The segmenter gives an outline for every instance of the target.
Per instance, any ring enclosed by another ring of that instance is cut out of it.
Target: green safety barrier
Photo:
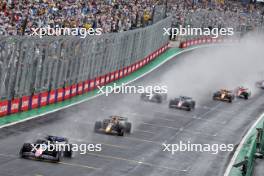
[[[247,138],[245,142],[240,150],[235,163],[229,174],[229,176],[252,176],[254,172],[254,166],[256,157],[262,157],[264,153],[264,137],[263,133],[264,125],[264,116],[262,116],[262,118],[258,124],[256,125],[255,130],[252,131]]]
[[[264,120],[263,123],[261,131],[260,142],[260,146],[259,146],[261,150],[261,152],[264,156]]]

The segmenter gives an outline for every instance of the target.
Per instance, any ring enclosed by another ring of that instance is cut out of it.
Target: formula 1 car
[[[233,92],[229,90],[223,89],[222,89],[218,91],[213,94],[213,100],[227,101],[231,103],[232,103],[233,99],[234,101],[235,96]]]
[[[103,132],[109,134],[116,134],[119,136],[124,136],[126,132],[127,134],[131,133],[132,125],[128,120],[127,118],[118,116],[110,116],[110,118],[106,119],[105,119],[102,121],[98,121],[95,123],[94,130],[96,132]]]
[[[242,87],[238,87],[235,91],[235,95],[240,98],[243,98],[247,100],[251,95],[251,91],[247,88]]]
[[[195,110],[195,104],[196,104],[194,100],[192,98],[184,96],[180,96],[180,97],[170,100],[169,104],[169,108],[183,109],[189,111],[193,110],[194,108]]]
[[[162,102],[167,100],[167,94],[165,93],[142,93],[141,96],[141,100],[147,101],[151,102],[162,103]]]
[[[256,84],[257,87],[263,89],[264,89],[264,80],[260,81],[259,80]]]
[[[33,143],[24,143],[19,153],[21,158],[30,159],[42,160],[56,162],[60,162],[62,156],[69,158],[73,157],[72,156],[72,145],[70,144],[69,143],[67,138],[54,136],[48,136],[43,139],[39,139],[37,140]]]

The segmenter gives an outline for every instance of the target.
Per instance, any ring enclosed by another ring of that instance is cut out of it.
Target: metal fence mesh
[[[47,90],[55,89],[76,83],[102,75],[125,67],[145,57],[150,53],[168,42],[169,37],[163,35],[163,27],[170,27],[171,19],[167,18],[150,26],[126,32],[105,34],[100,36],[92,36],[82,39],[76,36],[74,37],[55,37],[53,36],[40,38],[36,37],[20,37],[16,36],[0,38],[0,99],[11,99],[14,97],[19,97]]]

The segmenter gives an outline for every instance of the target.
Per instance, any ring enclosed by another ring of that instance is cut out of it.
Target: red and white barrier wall
[[[193,46],[201,45],[205,44],[209,44],[226,43],[236,43],[240,41],[238,39],[230,38],[220,38],[204,37],[200,37],[198,38],[185,40],[185,41],[180,42],[179,48],[184,48],[182,49],[187,48]]]
[[[47,105],[52,104],[66,100],[76,96],[84,94],[97,88],[97,86],[101,86],[105,85],[122,78],[136,71],[150,62],[166,51],[169,47],[168,43],[159,49],[150,54],[143,59],[126,67],[107,74],[99,76],[95,78],[91,79],[61,88],[54,90],[47,91],[35,94],[29,96],[17,97],[11,100],[0,100],[0,118],[7,115],[21,112],[42,107]]]

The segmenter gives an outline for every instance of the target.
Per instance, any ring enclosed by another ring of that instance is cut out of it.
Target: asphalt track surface
[[[252,175],[256,176],[260,176],[263,175],[264,166],[264,162],[263,159],[256,159],[255,164],[254,170],[254,174]]]
[[[0,176],[118,176],[222,176],[229,161],[232,153],[228,152],[221,152],[215,155],[208,152],[178,152],[173,155],[171,153],[163,151],[162,143],[178,144],[180,140],[185,141],[189,140],[193,143],[199,144],[238,144],[246,132],[258,117],[263,110],[264,95],[259,92],[247,101],[238,99],[231,104],[217,101],[213,101],[211,97],[198,105],[195,111],[190,112],[168,109],[168,103],[158,104],[140,101],[139,95],[116,94],[108,97],[102,96],[92,100],[43,117],[9,127],[0,130]],[[72,159],[64,159],[58,164],[53,163],[29,160],[19,158],[18,153],[22,144],[44,136],[48,134],[68,137],[72,143],[83,144],[102,144],[102,152],[89,152],[83,155],[76,152]],[[119,115],[127,117],[133,122],[133,133],[124,137],[94,133],[93,128],[96,120],[107,118],[109,115]],[[159,81],[160,77],[163,77],[180,62],[184,59],[188,59],[190,53],[186,53],[168,62],[158,69],[134,83],[138,85],[147,85],[151,82]]]

